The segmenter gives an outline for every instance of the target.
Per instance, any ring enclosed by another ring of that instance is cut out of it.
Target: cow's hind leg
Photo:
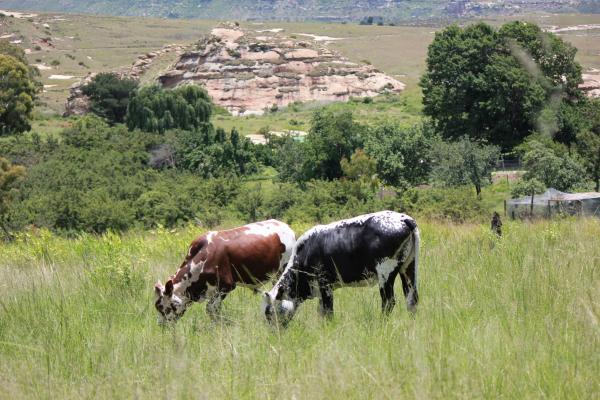
[[[419,298],[417,288],[415,284],[416,282],[416,264],[414,258],[399,275],[401,275],[403,290],[406,300],[407,304],[407,308],[409,312],[416,312],[416,308]]]
[[[385,314],[389,314],[393,309],[395,305],[394,283],[399,271],[399,268],[395,268],[385,277],[379,277],[379,285],[380,293],[382,301],[382,312]]]

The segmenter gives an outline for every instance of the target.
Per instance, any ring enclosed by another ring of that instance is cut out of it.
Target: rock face
[[[80,116],[87,114],[90,109],[90,98],[82,93],[82,88],[89,83],[98,74],[94,73],[89,73],[80,81],[72,85],[70,89],[70,93],[65,105],[65,112],[63,113],[63,117],[73,116],[71,115]]]
[[[595,70],[591,72],[582,74],[583,83],[579,85],[579,88],[583,90],[588,97],[595,98],[600,98],[600,71]]]
[[[400,92],[405,88],[404,84],[378,71],[372,66],[353,63],[320,45],[317,41],[300,41],[273,31],[256,33],[242,30],[234,24],[226,24],[214,29],[211,34],[197,43],[194,50],[184,53],[172,70],[159,77],[159,81],[164,87],[171,88],[186,84],[197,84],[205,87],[215,103],[226,108],[234,115],[259,114],[274,106],[283,107],[293,102],[322,101],[346,101],[353,97],[370,97],[387,92]]]

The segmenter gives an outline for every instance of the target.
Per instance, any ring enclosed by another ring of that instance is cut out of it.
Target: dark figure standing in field
[[[501,235],[502,237],[502,222],[500,216],[498,212],[494,212],[491,222],[491,229],[494,233],[500,237]]]
[[[382,311],[388,314],[395,306],[394,287],[395,278],[400,275],[408,310],[415,311],[418,300],[417,281],[420,236],[415,220],[407,215],[389,211],[383,211],[333,223],[313,227],[299,238],[293,249],[291,257],[282,275],[271,291],[265,293],[263,310],[268,321],[273,322],[278,321],[287,322],[292,318],[299,305],[306,300],[315,297],[319,298],[320,311],[323,316],[330,316],[333,312],[333,289],[347,285],[367,285],[377,282],[382,300]]]

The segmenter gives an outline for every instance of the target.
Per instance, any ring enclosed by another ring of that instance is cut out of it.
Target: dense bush
[[[93,78],[89,84],[85,85],[82,89],[83,94],[90,98],[90,111],[104,118],[111,123],[124,123],[131,94],[137,89],[138,83],[132,79],[120,78],[117,74],[111,73],[100,73]]]
[[[170,90],[164,90],[158,86],[150,86],[142,88],[131,97],[127,112],[126,121],[130,130],[138,129],[149,132],[156,132],[163,133],[170,129],[194,130],[201,129],[203,125],[209,121],[212,109],[211,101],[206,91],[198,86],[190,85]]]
[[[197,131],[177,131],[169,132],[169,143],[172,149],[175,160],[176,166],[181,169],[192,172],[206,178],[213,177],[231,175],[241,176],[257,172],[259,167],[255,153],[258,146],[253,145],[247,137],[241,136],[234,128],[229,134],[220,128],[215,130],[211,124],[204,123]]]
[[[39,156],[39,163],[32,165],[17,199],[10,208],[8,222],[15,229],[29,224],[66,231],[82,231],[102,232],[109,229],[122,230],[136,225],[150,227],[157,225],[172,226],[195,219],[219,222],[219,209],[230,203],[237,193],[239,184],[236,179],[204,180],[187,172],[171,170],[158,171],[150,167],[150,150],[164,143],[164,136],[137,131],[129,132],[124,126],[110,127],[96,118],[88,117],[81,120],[72,128],[63,132],[60,144],[55,145],[53,151]]]

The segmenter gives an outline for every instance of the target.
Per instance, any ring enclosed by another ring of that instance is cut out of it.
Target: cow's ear
[[[173,288],[174,290],[173,282],[170,278],[165,284],[164,293],[165,296],[170,297],[173,295]]]
[[[157,282],[154,287],[154,290],[156,297],[160,297],[162,294],[162,285],[160,281],[157,281]]]
[[[283,286],[280,286],[277,291],[277,293],[275,297],[276,300],[281,300],[283,297]]]

